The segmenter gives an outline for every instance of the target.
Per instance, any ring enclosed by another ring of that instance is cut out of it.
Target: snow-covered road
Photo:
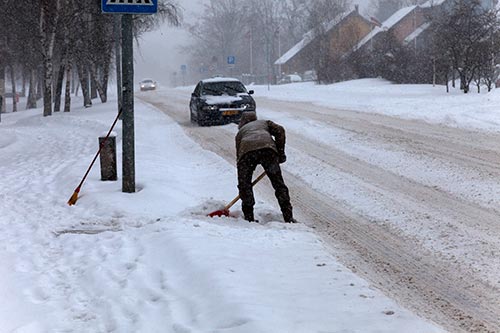
[[[378,285],[383,290],[417,312],[442,324],[454,332],[495,332],[500,326],[500,256],[500,232],[498,202],[500,191],[500,135],[486,131],[456,128],[378,114],[341,110],[308,102],[289,102],[257,97],[259,115],[284,125],[288,131],[287,162],[284,166],[286,180],[290,186],[293,202],[301,219],[323,234],[344,264]],[[234,125],[212,128],[200,128],[190,124],[187,106],[189,89],[179,89],[140,96],[163,110],[184,127],[184,131],[203,147],[234,163]],[[273,202],[273,193],[269,186],[261,186],[259,191],[266,202]],[[419,109],[426,99],[416,99],[412,107]]]
[[[116,114],[114,103],[98,104],[90,109],[75,107],[70,114],[58,113],[43,119],[41,109],[2,115],[0,126],[0,333],[81,332],[175,332],[307,333],[312,332],[388,332],[441,333],[441,328],[416,316],[387,297],[336,261],[328,243],[323,242],[304,224],[288,225],[280,222],[281,218],[272,204],[272,193],[265,193],[258,205],[261,224],[250,224],[240,219],[209,219],[206,214],[234,196],[236,189],[234,164],[201,147],[186,134],[178,123],[154,108],[136,101],[136,166],[137,194],[122,193],[120,182],[101,182],[98,166],[94,167],[82,189],[77,205],[71,207],[66,204],[97,150],[98,136],[106,133]],[[117,125],[118,159],[120,164],[121,130]],[[215,139],[204,144],[226,146]],[[231,127],[226,134],[232,144]]]

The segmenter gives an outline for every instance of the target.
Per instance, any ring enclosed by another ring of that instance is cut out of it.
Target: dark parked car
[[[221,78],[217,77],[200,81],[196,86],[190,101],[190,116],[191,122],[196,123],[200,126],[223,124],[240,121],[242,113],[248,111],[255,111],[256,107],[255,102],[251,95],[255,92],[252,90],[248,91],[240,81],[234,78]]]
[[[145,79],[140,82],[140,89],[141,91],[154,90],[156,89],[156,85],[157,85],[155,81],[151,79]]]

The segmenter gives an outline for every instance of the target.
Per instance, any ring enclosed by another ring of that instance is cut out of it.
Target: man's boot
[[[290,223],[294,223],[298,222],[293,218],[292,208],[290,207],[291,208],[287,208],[282,211],[283,217],[285,222]]]
[[[256,220],[254,218],[253,207],[244,207],[243,205],[242,209],[244,216],[245,220],[252,222]]]

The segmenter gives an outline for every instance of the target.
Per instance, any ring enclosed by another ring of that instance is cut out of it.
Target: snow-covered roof
[[[286,63],[297,54],[306,46],[312,41],[314,40],[316,32],[314,28],[305,34],[304,35],[303,39],[296,44],[285,53],[281,57],[275,61],[274,65],[282,65]],[[339,23],[346,17],[356,10],[354,10],[348,13],[343,13],[337,16],[337,17],[326,24],[324,24],[325,31],[329,31]]]
[[[286,63],[314,39],[312,35],[313,34],[308,33],[304,35],[304,38],[291,48],[285,53],[277,60],[276,60],[274,64],[277,65],[281,65]]]
[[[354,48],[354,50],[358,50],[360,48],[373,38],[379,33],[385,30],[385,29],[382,28],[377,26],[368,34],[362,39],[358,42],[358,43]]]
[[[434,6],[438,6],[445,2],[447,0],[429,0],[427,1],[421,5],[420,6],[420,7],[425,8],[433,7]]]
[[[235,78],[225,77],[213,77],[215,78],[211,78],[202,80],[203,83],[223,82],[235,81],[239,81],[239,80]]]
[[[405,17],[418,7],[417,5],[402,8],[396,12],[386,20],[383,22],[381,27],[376,27],[366,36],[354,47],[354,50],[358,50],[360,48],[373,38],[379,33],[390,29],[399,22]]]
[[[429,22],[427,22],[418,27],[418,28],[405,38],[404,43],[405,44],[407,44],[412,41],[416,38],[430,26],[432,24]]]
[[[412,5],[414,6],[404,7],[397,11],[385,21],[382,23],[382,27],[389,29],[391,28],[400,21],[417,7],[416,5]]]

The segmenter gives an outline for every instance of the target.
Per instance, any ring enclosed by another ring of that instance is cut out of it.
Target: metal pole
[[[432,58],[433,62],[433,87],[435,86],[436,80],[436,72],[435,57]]]
[[[267,82],[268,92],[270,89],[270,51],[270,43],[268,38],[266,41],[266,60],[267,78]]]
[[[121,60],[121,15],[115,15],[114,20],[114,24],[115,46],[115,54],[116,72],[117,94],[117,99],[118,113],[122,108],[122,103],[123,105],[122,96],[122,70],[121,65],[122,67]]]
[[[124,14],[122,17],[122,46],[123,100],[123,117],[122,128],[123,132],[122,147],[122,170],[123,174],[122,185],[122,192],[131,193],[135,192],[135,177],[134,138],[134,94],[133,90],[134,86],[133,78],[134,74],[133,59],[133,27],[132,14]]]
[[[1,113],[5,111],[6,111],[6,101],[4,96],[5,94],[5,79],[4,81],[5,75],[5,68],[3,64],[1,62],[0,65],[0,121],[1,119]]]
[[[251,27],[250,34],[250,73],[252,77],[252,80],[254,80],[253,77],[253,27]]]
[[[281,58],[281,42],[280,29],[278,26],[278,59]],[[282,77],[282,74],[281,61],[278,65],[278,71],[279,69],[278,78],[280,78]]]

